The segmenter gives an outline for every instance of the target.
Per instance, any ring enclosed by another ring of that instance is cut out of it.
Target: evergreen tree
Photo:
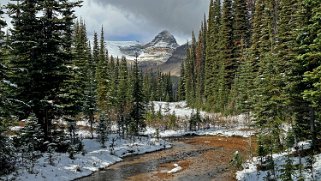
[[[114,108],[115,110],[118,106],[119,102],[118,98],[119,82],[119,60],[117,56],[116,61],[115,61],[114,57],[112,57],[111,55],[110,62],[110,73],[111,78],[110,97],[113,110]]]
[[[165,91],[166,93],[165,98],[166,102],[172,102],[174,99],[173,89],[173,85],[172,78],[170,73],[169,72],[166,76],[166,74],[164,75],[166,79],[165,85],[166,89]]]
[[[221,25],[221,2],[222,1],[218,0],[213,1],[215,2],[211,1],[210,5],[208,22],[208,26],[206,36],[206,46],[205,51],[206,49],[205,72],[205,87],[204,91],[207,102],[207,106],[206,104],[207,110],[213,111],[215,107],[214,105],[216,104],[218,96],[218,84],[217,84],[219,72],[219,62],[221,61],[218,55],[219,55],[219,48],[218,44],[219,40],[219,29]]]
[[[22,144],[23,149],[25,148],[28,150],[23,150],[29,152],[38,151],[43,149],[42,145],[43,145],[44,138],[44,134],[41,126],[38,122],[37,118],[36,118],[35,114],[32,113],[28,118],[26,121],[26,124],[24,128],[20,130],[20,140]]]
[[[9,70],[6,64],[7,64],[8,54],[7,56],[7,51],[5,47],[5,36],[3,31],[1,30],[6,26],[6,22],[2,19],[2,14],[4,13],[1,6],[0,7],[0,129],[5,130],[7,129],[8,123],[6,119],[11,116],[12,110],[12,104],[10,104],[9,96],[10,94],[10,87],[15,88],[16,86],[8,81],[8,76]]]
[[[262,45],[261,46],[262,42],[261,43],[260,38],[262,35],[262,30],[263,22],[262,22],[264,14],[265,5],[263,0],[256,0],[255,7],[254,15],[253,16],[251,40],[251,46],[249,50],[250,51],[251,59],[254,71],[254,72],[258,72],[260,59],[261,56],[260,53],[264,53],[265,52],[261,49]]]
[[[178,84],[178,93],[177,97],[178,101],[186,100],[185,99],[185,74],[184,61],[182,61],[180,71],[180,76]]]
[[[282,149],[281,139],[280,138],[281,134],[281,130],[280,125],[283,123],[287,116],[285,111],[286,109],[284,105],[284,97],[282,94],[282,89],[278,86],[282,85],[281,76],[279,70],[277,66],[274,66],[278,63],[276,57],[272,55],[267,55],[263,58],[260,66],[263,71],[257,79],[258,86],[256,90],[257,94],[256,101],[254,109],[254,114],[257,124],[262,131],[265,130],[267,135],[271,134],[273,139],[271,147],[272,147],[276,150]]]
[[[144,74],[143,81],[143,90],[145,97],[145,101],[147,102],[152,101],[151,95],[152,90],[151,86],[152,78],[153,75],[152,72],[151,72]]]
[[[93,138],[93,132],[94,116],[96,109],[96,93],[95,74],[95,70],[96,68],[93,59],[91,52],[90,54],[91,47],[89,42],[88,49],[88,56],[86,65],[85,80],[84,99],[84,104],[83,106],[84,114],[88,116],[89,118],[90,125],[90,129],[92,140]]]
[[[128,120],[129,109],[130,111],[129,100],[130,102],[129,98],[128,91],[130,87],[129,84],[130,86],[128,79],[128,70],[126,57],[122,57],[119,69],[119,78],[118,97],[119,106],[118,109],[119,115],[118,124],[119,134],[120,134],[124,135],[125,127],[127,118]]]
[[[72,9],[80,5],[80,2],[57,1],[59,0],[49,1],[50,0],[40,1],[25,0],[18,3],[9,3],[8,8],[12,19],[13,27],[11,31],[13,41],[11,54],[15,55],[10,62],[11,67],[14,71],[11,81],[18,85],[17,94],[17,98],[29,104],[30,108],[35,114],[43,128],[45,135],[45,139],[49,138],[51,127],[51,120],[55,111],[62,111],[63,107],[59,106],[62,102],[59,101],[59,91],[63,82],[67,79],[67,70],[66,66],[71,60],[70,53],[71,43],[71,39],[67,38],[71,33],[72,18],[74,18]],[[59,107],[62,109],[56,109]]]
[[[87,39],[85,23],[77,21],[73,29],[73,37],[69,31],[65,36],[65,38],[68,39],[72,36],[72,47],[68,52],[68,61],[66,65],[68,69],[68,74],[66,79],[60,91],[60,99],[62,100],[64,109],[63,115],[68,115],[73,117],[80,113],[83,109],[84,101],[85,100],[84,96],[85,82],[86,66],[88,55]]]
[[[248,51],[244,53],[241,59],[241,62],[238,73],[238,87],[237,92],[238,90],[238,95],[236,99],[236,111],[240,113],[245,113],[249,114],[253,109],[252,97],[254,96],[255,92],[253,91],[254,89],[254,84],[253,80],[255,79],[255,75],[253,65],[249,54],[248,56]],[[245,51],[247,50],[242,50]]]
[[[189,105],[194,106],[195,100],[195,86],[196,80],[195,71],[196,53],[196,41],[194,32],[192,32],[192,42],[190,48],[188,48],[187,52],[187,56],[185,64],[185,80],[186,100]]]
[[[102,148],[106,148],[106,145],[105,144],[108,138],[107,135],[107,121],[108,121],[106,116],[105,113],[101,113],[99,117],[99,124],[98,124],[96,132],[97,132],[98,137],[98,141],[101,145]]]
[[[99,44],[98,40],[98,36],[96,32],[94,32],[93,47],[93,61],[95,66],[95,68],[100,60],[99,56],[100,52]],[[96,76],[96,69],[94,73],[95,73]]]
[[[316,146],[317,134],[319,131],[317,124],[320,122],[316,118],[321,113],[319,108],[320,103],[319,98],[320,100],[320,72],[321,68],[320,55],[320,49],[321,51],[320,41],[321,39],[319,31],[320,32],[321,23],[319,22],[321,9],[319,6],[319,1],[305,1],[303,5],[307,14],[306,17],[307,23],[303,27],[302,31],[299,36],[300,44],[300,52],[298,57],[301,63],[305,68],[303,78],[303,84],[304,88],[303,95],[303,99],[308,102],[307,108],[308,110],[308,121],[306,122],[310,128],[310,131],[306,130],[309,136],[312,141],[312,146],[314,150],[318,149]],[[307,127],[307,126],[303,121],[298,124]]]
[[[74,41],[73,39],[74,47],[73,54],[74,56],[73,61],[73,65],[76,70],[76,74],[74,77],[74,81],[75,85],[74,87],[74,91],[77,90],[78,92],[77,96],[79,107],[83,107],[82,109],[85,113],[89,109],[85,107],[82,106],[84,106],[88,103],[86,99],[88,95],[91,96],[93,90],[88,92],[83,91],[89,86],[92,86],[92,82],[91,82],[93,78],[92,72],[94,68],[92,64],[93,64],[91,56],[91,49],[89,46],[89,44],[87,36],[86,25],[85,23],[80,21],[79,23],[77,22],[75,27],[74,30]],[[92,107],[94,106],[89,106]]]
[[[258,75],[255,80],[255,89],[256,93],[253,97],[255,101],[253,113],[257,126],[261,131],[263,136],[265,136],[270,147],[270,152],[283,150],[282,140],[281,136],[282,132],[280,125],[287,120],[287,112],[285,103],[286,99],[284,92],[284,67],[275,52],[276,50],[275,26],[274,22],[276,14],[276,6],[275,2],[269,1],[260,5],[264,6],[263,12],[263,16],[261,20],[261,30],[260,37],[258,37],[259,41],[262,41],[259,49],[260,57]],[[257,36],[254,33],[253,36]]]
[[[196,98],[195,105],[197,108],[201,108],[202,104],[204,88],[204,69],[205,63],[204,50],[204,42],[203,44],[204,38],[203,39],[204,34],[203,32],[204,26],[202,22],[201,31],[200,29],[198,40],[196,49],[195,76],[196,76],[195,81],[196,79],[195,86],[195,94]]]
[[[286,63],[286,85],[285,89],[287,96],[287,104],[293,123],[295,136],[298,141],[303,140],[311,133],[309,130],[310,126],[311,116],[310,112],[312,111],[308,101],[303,99],[303,93],[310,85],[303,81],[303,76],[305,71],[310,67],[304,66],[305,62],[306,62],[303,57],[298,55],[308,52],[307,45],[311,43],[311,40],[309,36],[306,36],[307,28],[310,23],[311,15],[311,9],[307,7],[305,3],[301,1],[292,1],[290,7],[285,6],[283,11],[287,12],[292,11],[291,8],[296,9],[295,13],[291,15],[291,19],[288,19],[293,25],[293,26],[298,28],[293,28],[290,32],[284,33],[283,42],[283,48],[290,52],[287,54],[285,56],[283,51],[284,59],[289,59]],[[282,28],[286,30],[287,26]],[[290,2],[282,2],[287,4]],[[286,20],[284,17],[283,21]]]
[[[3,12],[1,4],[0,5],[0,175],[8,174],[8,173],[14,169],[15,156],[15,149],[12,144],[9,138],[7,137],[6,132],[10,123],[8,119],[11,115],[13,113],[12,108],[10,108],[12,104],[9,104],[10,102],[8,95],[8,89],[6,84],[4,83],[7,77],[7,72],[8,72],[6,64],[6,59],[5,54],[6,56],[4,45],[5,42],[4,37],[4,32],[1,30],[6,26],[6,22],[4,21],[2,16],[4,12]]]
[[[97,87],[97,106],[100,111],[102,111],[107,112],[110,105],[109,99],[110,97],[109,92],[110,94],[110,79],[108,65],[108,56],[106,56],[105,44],[104,40],[104,36],[103,27],[101,31],[100,47],[98,57],[99,57],[99,61],[97,65],[96,75]],[[95,48],[94,50],[94,60],[95,58]],[[98,45],[94,45],[94,49],[96,46]]]
[[[237,102],[239,90],[238,90],[241,85],[239,72],[240,70],[240,66],[242,63],[243,65],[245,48],[249,46],[250,37],[249,36],[250,26],[248,12],[246,4],[246,1],[241,0],[237,0],[233,2],[234,15],[233,32],[233,39],[234,43],[233,52],[234,61],[235,61],[236,70],[233,83],[229,97],[228,102],[228,104],[227,108],[229,112],[235,112],[237,107]]]
[[[234,55],[237,60],[240,56],[241,50],[245,48],[242,47],[248,47],[250,42],[250,32],[249,34],[250,29],[249,14],[248,16],[247,2],[243,0],[236,0],[233,2],[234,16],[234,21],[233,25],[234,25],[233,29],[234,43],[235,46]]]
[[[233,56],[233,47],[234,49],[233,40],[233,20],[232,1],[230,0],[225,0],[223,4],[222,15],[222,25],[220,29],[220,33],[221,37],[220,42],[221,57],[222,59],[221,66],[224,66],[224,72],[221,72],[224,74],[225,78],[224,82],[225,82],[227,90],[230,90],[231,88],[237,67],[237,62],[235,62],[235,60]]]
[[[131,129],[132,130],[134,134],[138,134],[139,131],[143,128],[145,128],[144,116],[145,112],[145,105],[143,92],[141,83],[142,83],[141,77],[140,75],[141,73],[138,68],[138,62],[137,58],[138,56],[136,53],[136,57],[133,72],[133,82],[132,97],[132,101],[131,103],[133,107],[130,115],[131,115],[132,121],[130,125]]]
[[[199,110],[198,108],[195,115],[194,112],[192,112],[189,122],[190,131],[196,131],[197,125],[202,121]]]

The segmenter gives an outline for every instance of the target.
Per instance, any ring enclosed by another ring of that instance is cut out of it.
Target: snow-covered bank
[[[220,114],[216,113],[211,113],[200,111],[200,115],[203,119],[207,117],[210,121],[201,127],[196,131],[189,131],[188,122],[192,114],[196,114],[197,110],[192,108],[188,107],[185,101],[179,102],[160,102],[154,101],[154,110],[159,111],[164,115],[174,115],[180,120],[184,120],[180,124],[180,128],[173,130],[164,130],[160,127],[159,134],[160,137],[168,137],[190,135],[190,134],[197,135],[210,135],[217,136],[215,135],[226,136],[234,136],[249,137],[255,134],[255,130],[249,129],[250,123],[249,119],[246,115],[228,116],[224,116]],[[155,135],[157,131],[153,128],[148,127],[146,131],[141,134],[147,135]]]
[[[191,116],[191,115],[196,114],[197,110],[192,108],[188,107],[186,102],[185,101],[177,102],[163,102],[153,101],[155,111],[159,111],[160,110],[163,115],[168,115],[172,114],[179,118],[180,119],[184,120],[188,120]],[[250,118],[243,114],[234,116],[225,116],[219,113],[211,113],[203,111],[200,111],[200,116],[203,118],[208,118],[213,121],[222,126],[229,127],[229,128],[236,127],[240,129],[248,129],[249,126],[251,122],[250,123]]]
[[[219,127],[215,128],[211,128],[202,130],[193,131],[177,130],[169,130],[161,131],[159,132],[159,136],[163,138],[170,137],[175,137],[187,135],[192,135],[207,136],[205,135],[212,136],[229,136],[227,137],[234,136],[249,137],[255,134],[255,131],[251,130],[244,130],[235,128],[231,129],[230,129]],[[156,129],[152,128],[147,128],[147,130],[142,134],[149,135],[155,135],[156,133]]]
[[[169,143],[162,140],[151,139],[144,137],[136,137],[135,140],[126,140],[120,139],[115,136],[112,137],[116,139],[114,143],[114,151],[110,150],[110,146],[107,146],[107,148],[102,149],[97,141],[88,139],[83,140],[84,148],[87,153],[85,155],[79,154],[76,155],[74,160],[70,159],[68,153],[56,153],[53,155],[54,159],[54,165],[50,165],[48,159],[47,153],[37,160],[33,169],[34,175],[28,172],[25,165],[21,165],[21,167],[17,169],[17,171],[5,177],[1,177],[0,180],[12,180],[10,179],[25,181],[36,181],[40,180],[53,181],[64,181],[71,180],[82,177],[87,176],[98,170],[120,161],[122,157],[131,155],[140,154],[151,152],[172,147]],[[111,136],[107,145],[113,144]]]
[[[257,169],[257,165],[259,164],[260,160],[258,157],[255,157],[243,164],[243,170],[237,172],[236,175],[237,180],[242,181],[265,181],[268,174],[268,171],[264,171],[260,170]],[[301,158],[301,162],[303,166],[302,169],[302,173],[301,175],[303,176],[304,180],[321,180],[321,154],[316,154],[318,155],[314,155],[313,172],[312,172],[310,168],[307,167],[308,163],[308,157],[303,157]],[[280,177],[282,173],[281,172],[284,168],[286,161],[288,157],[286,152],[285,152],[277,154],[273,154],[273,158],[275,165],[276,174],[277,180],[281,180]],[[296,181],[299,180],[300,175],[300,171],[297,169],[293,171],[292,176],[292,180]],[[290,157],[292,161],[292,165],[295,166],[299,165],[300,161],[299,157],[292,156],[294,157]],[[307,142],[303,143],[298,144],[304,148],[302,149],[308,149],[309,147]],[[295,149],[293,148],[290,153],[293,153]]]

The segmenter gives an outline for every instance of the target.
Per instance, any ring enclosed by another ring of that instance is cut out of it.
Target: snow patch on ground
[[[29,173],[24,165],[17,169],[17,171],[8,176],[0,177],[0,180],[12,180],[10,179],[25,181],[44,181],[42,180],[51,181],[63,181],[72,180],[81,177],[90,175],[92,173],[122,160],[122,157],[133,155],[146,153],[172,147],[169,143],[162,140],[151,139],[146,137],[136,137],[130,140],[120,139],[118,136],[114,135],[108,140],[116,139],[115,143],[114,150],[111,150],[109,145],[113,142],[109,141],[107,144],[107,148],[101,148],[100,144],[94,139],[93,140],[87,139],[83,140],[84,148],[87,153],[83,156],[82,154],[77,154],[75,159],[70,159],[68,153],[54,153],[54,165],[50,165],[48,161],[48,154],[46,153],[40,158],[36,162],[33,170],[33,174]]]
[[[249,129],[249,122],[246,118],[246,115],[230,116],[225,117],[219,114],[212,113],[208,113],[200,110],[200,114],[202,118],[208,117],[216,122],[222,121],[222,123],[213,124],[209,124],[207,128],[200,129],[196,131],[189,131],[187,128],[183,129],[183,128],[176,130],[163,130],[159,131],[159,137],[172,137],[188,135],[190,134],[203,136],[204,135],[209,135],[234,136],[249,137],[255,134],[255,132],[253,129]],[[192,108],[188,107],[186,101],[178,102],[161,102],[153,101],[155,112],[160,110],[163,115],[167,115],[174,114],[180,119],[185,120],[189,120],[192,114],[196,114],[197,110]],[[150,135],[156,135],[156,129],[148,127],[143,134]]]
[[[164,138],[169,137],[175,137],[189,135],[208,136],[225,136],[230,137],[232,136],[249,137],[255,134],[255,131],[251,130],[239,130],[232,128],[234,129],[228,129],[220,127],[216,127],[218,128],[212,128],[201,130],[194,131],[176,130],[170,130],[160,131],[159,133],[160,137]],[[156,133],[156,129],[148,127],[144,133],[143,131],[143,134],[148,135],[155,135]]]
[[[256,166],[260,163],[260,159],[258,157],[254,157],[243,164],[243,170],[237,172],[236,175],[237,180],[242,181],[261,181],[266,180],[268,173],[267,171],[258,171]],[[314,157],[315,162],[313,164],[313,174],[310,173],[312,173],[310,168],[306,168],[307,164],[308,157],[302,157],[300,162],[299,157],[291,157],[292,163],[292,165],[297,165],[301,162],[304,166],[303,170],[302,171],[302,175],[304,178],[304,180],[321,180],[321,154],[314,155]],[[282,170],[286,162],[287,158],[287,152],[282,152],[284,153],[273,154],[273,157],[275,165],[276,174],[277,178],[280,178],[281,172],[280,170]],[[309,149],[311,146],[310,140],[305,142],[301,142],[298,144],[301,148],[305,149]],[[292,180],[295,180],[294,181],[298,180],[300,175],[299,170],[295,170],[292,175]],[[291,151],[292,154],[295,150],[293,147]]]
[[[192,116],[190,115],[196,114],[197,110],[192,108],[188,107],[186,101],[176,102],[165,102],[153,101],[155,111],[161,110],[162,115],[166,115],[175,114],[178,118],[183,119],[188,119]],[[200,115],[204,118],[207,117],[211,119],[224,121],[227,123],[232,123],[234,124],[229,124],[230,127],[248,128],[249,124],[249,120],[248,120],[246,115],[243,114],[235,116],[223,116],[222,114],[218,113],[209,113],[204,111],[200,111]]]
[[[14,126],[9,128],[11,129],[9,130],[14,131],[18,131],[22,129],[24,127],[20,126]]]
[[[181,168],[178,164],[174,164],[174,167],[176,167],[166,173],[170,173],[169,174],[180,172],[178,171],[182,170],[182,166]]]

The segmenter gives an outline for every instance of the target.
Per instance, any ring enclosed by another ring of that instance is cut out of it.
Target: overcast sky
[[[163,30],[168,30],[175,35],[179,44],[185,43],[191,36],[191,32],[194,31],[198,32],[203,16],[208,13],[209,0],[84,0],[83,7],[76,9],[76,14],[79,18],[81,17],[86,23],[89,37],[92,37],[94,31],[100,32],[101,26],[104,26],[105,32],[105,38],[108,40],[137,40],[143,42],[150,42],[156,34]],[[1,0],[2,4],[5,4],[9,0]]]

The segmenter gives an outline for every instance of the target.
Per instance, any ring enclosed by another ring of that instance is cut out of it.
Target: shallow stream
[[[229,163],[234,152],[239,151],[245,158],[250,152],[250,142],[248,138],[211,136],[199,136],[197,137],[184,137],[177,140],[171,140],[173,144],[173,148],[148,154],[133,156],[124,158],[122,162],[117,163],[88,177],[77,179],[80,181],[132,181],[148,181],[167,180],[190,181],[194,180],[201,181],[213,180],[218,181],[234,181],[235,169],[231,167]],[[175,173],[167,173],[175,168],[174,164],[178,164],[182,169]]]

